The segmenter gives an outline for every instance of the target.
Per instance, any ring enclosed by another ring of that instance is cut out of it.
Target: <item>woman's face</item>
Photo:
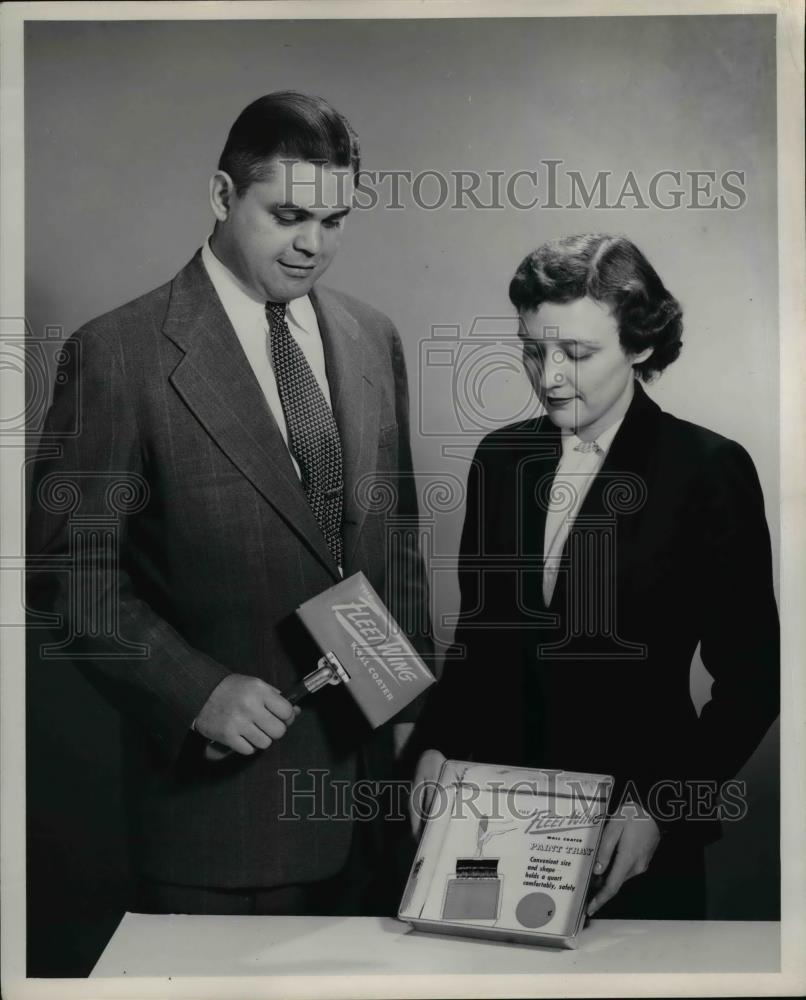
[[[587,297],[563,304],[544,303],[537,310],[521,313],[522,335],[524,339],[524,364],[528,375],[551,421],[560,428],[575,432],[582,440],[592,440],[622,417],[628,408],[633,392],[633,365],[650,357],[651,347],[638,355],[627,355],[620,345],[617,323],[607,306]]]

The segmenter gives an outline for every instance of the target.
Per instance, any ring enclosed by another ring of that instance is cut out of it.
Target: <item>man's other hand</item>
[[[301,710],[293,706],[277,689],[257,677],[234,673],[227,677],[216,686],[195,720],[195,730],[203,737],[244,755],[254,754],[258,750],[265,750],[276,740],[282,738]]]

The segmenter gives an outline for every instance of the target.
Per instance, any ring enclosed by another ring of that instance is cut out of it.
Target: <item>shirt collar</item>
[[[229,315],[238,315],[251,314],[258,315],[265,320],[265,302],[257,298],[237,276],[217,258],[212,249],[209,237],[202,246],[202,260],[217,293]],[[306,332],[314,331],[318,329],[315,313],[309,296],[305,295],[287,303],[287,315],[294,326]]]
[[[602,455],[606,455],[624,419],[623,415],[622,417],[605,430],[600,433],[595,440],[599,448]],[[567,456],[570,452],[574,450],[581,440],[577,435],[570,431],[564,429],[561,433],[562,435],[562,441],[563,457]]]

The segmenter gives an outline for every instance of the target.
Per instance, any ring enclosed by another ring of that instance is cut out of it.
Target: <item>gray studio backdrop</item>
[[[463,513],[461,492],[472,447],[489,427],[515,418],[533,404],[513,351],[493,347],[471,358],[485,332],[511,331],[507,284],[521,257],[544,239],[585,231],[624,232],[643,249],[686,311],[683,357],[648,391],[665,409],[739,440],[750,450],[763,485],[775,552],[778,547],[778,378],[775,87],[775,21],[765,16],[284,22],[29,23],[26,30],[26,210],[27,316],[35,341],[50,326],[71,332],[86,320],[166,281],[184,265],[212,228],[206,187],[231,121],[248,101],[275,88],[320,93],[348,115],[362,138],[363,164],[370,171],[403,171],[396,208],[389,208],[391,180],[372,182],[379,205],[354,212],[326,282],[365,299],[392,316],[402,334],[411,377],[413,448],[423,490],[431,485],[425,527],[431,559],[437,634],[447,641],[457,604],[455,558]],[[778,904],[777,735],[772,732],[748,767],[750,815],[708,853],[712,917],[776,917]],[[81,739],[83,711],[100,723],[103,709],[77,677],[50,675],[47,685],[33,683],[28,728],[79,768],[92,768],[95,754]],[[65,841],[86,854],[86,836],[65,792],[40,791],[48,775],[41,744],[32,748],[29,808],[44,810],[28,827],[56,871],[71,863]],[[457,193],[459,170],[480,175],[479,201],[496,204],[490,173],[502,174],[499,208],[482,208]],[[575,170],[590,189],[600,171],[607,171],[607,191],[585,203],[569,189]],[[651,197],[650,182],[662,171],[681,171],[681,204],[675,208],[668,174]],[[114,765],[107,763],[103,778],[111,809],[118,801]],[[698,704],[707,697],[709,680],[698,667],[691,684]],[[523,208],[507,198],[506,184],[519,171],[535,171],[510,189]],[[638,191],[617,201],[631,171]],[[69,721],[57,708],[60,698],[72,707]],[[692,171],[714,172],[701,178],[694,193]],[[548,188],[551,169],[557,184],[552,202]],[[449,179],[447,193],[431,170]]]

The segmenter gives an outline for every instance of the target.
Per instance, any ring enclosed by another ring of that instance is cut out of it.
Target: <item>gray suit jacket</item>
[[[216,685],[232,671],[255,675],[284,690],[314,668],[318,652],[293,614],[299,604],[340,580],[337,569],[307,502],[290,456],[243,351],[197,254],[172,282],[87,324],[71,338],[47,422],[46,435],[65,434],[57,457],[43,451],[35,469],[28,531],[30,604],[58,626],[59,637],[49,654],[72,659],[124,714],[137,865],[149,877],[190,885],[269,886],[327,878],[344,866],[354,824],[337,818],[332,782],[390,775],[391,757],[389,726],[372,735],[343,690],[331,688],[312,697],[286,736],[265,752],[212,764],[203,760],[203,741],[190,732],[191,723]],[[318,288],[310,293],[323,337],[329,382],[343,449],[345,477],[344,573],[363,571],[400,617],[415,616],[427,634],[425,589],[419,558],[410,543],[389,546],[389,518],[417,516],[409,440],[407,381],[399,337],[387,317],[345,294]],[[292,800],[291,792],[315,789],[317,794]],[[393,566],[385,556],[389,549],[400,551]]]

